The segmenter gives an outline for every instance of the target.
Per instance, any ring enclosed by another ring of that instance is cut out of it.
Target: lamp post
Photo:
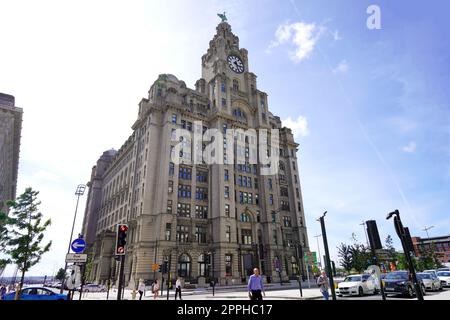
[[[408,244],[407,233],[404,228],[400,218],[400,214],[398,210],[395,210],[387,215],[386,220],[388,220],[394,217],[394,223],[395,229],[401,241],[403,249],[409,268],[410,274],[412,278],[418,300],[424,300],[421,287],[418,281],[413,263],[411,257],[410,249]]]
[[[214,262],[214,251],[213,249],[208,252],[208,255],[210,255],[210,260],[212,268],[212,281],[213,293],[213,297],[215,294],[215,279]]]
[[[328,275],[330,282],[331,291],[333,300],[336,300],[336,296],[333,278],[333,274],[332,274],[330,258],[328,247],[326,231],[325,226],[324,218],[327,212],[328,211],[325,211],[322,216],[317,220],[320,221],[322,231],[323,243],[324,243],[325,255],[326,261],[325,262]]]
[[[68,246],[67,254],[69,254],[72,241],[73,233],[75,225],[77,212],[78,207],[79,203],[80,196],[82,196],[83,195],[86,188],[86,185],[81,184],[77,186],[77,188],[75,194],[77,197],[76,207],[73,221],[70,238]],[[65,277],[62,282],[60,293],[61,292],[62,294],[65,286]],[[64,267],[65,275],[67,268],[67,262],[65,262],[65,269]]]

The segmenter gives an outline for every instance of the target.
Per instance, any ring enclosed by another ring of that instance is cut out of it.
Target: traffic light
[[[368,237],[369,239],[370,245],[373,250],[377,250],[382,249],[382,246],[379,234],[377,227],[376,221],[372,220],[368,220],[370,221],[366,221]]]
[[[117,233],[116,242],[115,255],[125,255],[126,241],[127,236],[128,226],[124,224],[118,224],[117,227]]]

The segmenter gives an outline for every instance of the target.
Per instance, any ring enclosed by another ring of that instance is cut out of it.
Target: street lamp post
[[[398,210],[395,210],[387,215],[386,220],[391,219],[394,215],[394,223],[395,229],[401,241],[402,246],[409,268],[410,274],[412,278],[418,300],[424,300],[421,287],[418,281],[413,263],[411,257],[411,255],[408,244],[407,235],[404,228],[400,218],[400,214]]]
[[[332,296],[332,300],[336,300],[336,296],[333,278],[333,274],[332,274],[330,258],[328,247],[326,231],[325,226],[324,218],[327,212],[326,210],[321,217],[319,219],[321,225],[323,241],[324,245],[326,262],[326,266],[327,272],[330,280],[330,284]]]
[[[76,219],[80,196],[82,196],[83,195],[86,188],[86,185],[81,184],[77,186],[77,188],[75,194],[77,196],[77,200],[75,212],[72,226],[70,238],[68,246],[67,254],[69,254],[72,241],[73,233],[75,225]],[[61,292],[62,294],[65,286],[65,277],[62,282],[60,293]],[[65,262],[65,269],[64,267],[65,275],[67,268],[67,262]]]

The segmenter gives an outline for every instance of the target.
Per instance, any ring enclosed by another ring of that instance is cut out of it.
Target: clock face
[[[234,55],[230,55],[227,59],[229,66],[231,70],[237,73],[243,73],[244,71],[244,65],[240,58]]]

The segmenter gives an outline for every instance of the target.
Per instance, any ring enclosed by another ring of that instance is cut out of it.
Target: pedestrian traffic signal
[[[126,241],[127,236],[128,226],[124,224],[118,224],[117,227],[116,246],[115,251],[115,255],[125,255]]]
[[[382,249],[382,246],[379,234],[377,227],[376,221],[372,220],[368,220],[370,221],[366,221],[368,237],[372,250],[377,250]]]

